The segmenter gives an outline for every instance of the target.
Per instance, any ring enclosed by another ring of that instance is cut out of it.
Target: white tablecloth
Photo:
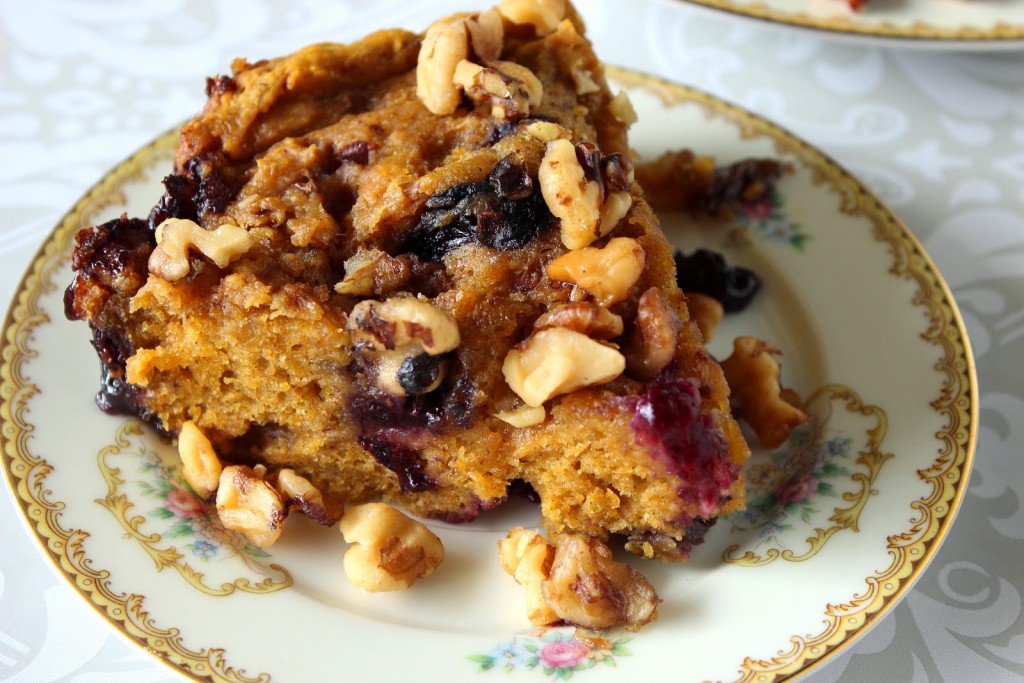
[[[883,47],[865,42],[842,42],[782,27],[771,27],[689,8],[682,4],[582,0],[578,3],[600,55],[607,61],[697,87],[772,119],[837,159],[881,196],[920,238],[950,285],[966,321],[978,367],[981,423],[973,475],[961,511],[947,539],[916,586],[869,634],[808,676],[810,681],[1024,681],[1024,197],[1024,51],[976,53]],[[0,300],[6,306],[38,245],[73,202],[113,164],[202,106],[204,77],[225,72],[233,56],[272,57],[318,40],[349,41],[374,28],[395,25],[421,30],[433,16],[474,3],[341,0],[329,2],[103,2],[99,0],[10,1],[0,4]],[[178,681],[173,673],[118,637],[44,562],[9,496],[0,496],[0,679],[7,681]]]

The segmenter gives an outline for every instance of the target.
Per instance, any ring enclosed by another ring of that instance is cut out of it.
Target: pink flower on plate
[[[185,518],[200,518],[206,515],[205,506],[201,500],[187,491],[182,489],[174,489],[168,493],[166,502],[168,508],[175,516]]]
[[[802,501],[811,497],[817,490],[819,482],[817,478],[808,475],[803,477],[792,479],[780,488],[776,493],[776,498],[779,505],[784,506],[792,502]]]
[[[569,641],[557,641],[546,644],[540,652],[539,657],[545,666],[554,669],[575,667],[581,660],[585,659],[588,653],[586,646],[575,640]]]
[[[763,221],[768,219],[774,211],[774,205],[769,201],[762,201],[762,202],[743,205],[742,212],[745,218],[752,222]]]

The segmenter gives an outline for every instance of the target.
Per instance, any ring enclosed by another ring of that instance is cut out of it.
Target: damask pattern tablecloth
[[[1024,124],[1024,49],[986,52],[911,49],[847,42],[690,9],[681,3],[629,3],[581,0],[579,6],[600,54],[608,61],[697,87],[773,120],[834,157],[884,199],[919,237],[951,287],[970,333],[981,390],[977,455],[963,507],[944,544],[914,589],[863,638],[814,671],[809,681],[1024,681]],[[396,25],[420,30],[437,13],[490,3],[337,0],[333,2],[108,2],[97,0],[9,1],[0,6],[0,301],[8,302],[35,250],[69,206],[113,164],[201,107],[203,78],[225,71],[233,56],[269,57],[317,40],[351,40],[372,29]],[[0,503],[0,679],[11,682],[179,680],[173,673],[118,637],[45,563],[8,495]]]

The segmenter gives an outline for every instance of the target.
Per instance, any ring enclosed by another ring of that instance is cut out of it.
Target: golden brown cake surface
[[[419,35],[397,30],[380,32],[352,45],[320,44],[276,60],[233,64],[234,75],[209,80],[206,109],[185,126],[167,191],[147,220],[121,218],[78,235],[68,317],[88,320],[105,370],[101,405],[138,413],[172,435],[192,419],[226,461],[293,468],[321,489],[350,503],[383,498],[423,515],[463,522],[506,500],[511,485],[524,481],[538,493],[543,523],[552,531],[624,536],[631,551],[664,559],[684,559],[714,517],[743,505],[742,467],[750,452],[729,412],[728,389],[718,364],[708,355],[676,282],[672,251],[631,172],[622,99],[613,96],[572,7],[552,26],[501,19],[498,52],[484,40],[496,21],[487,12],[450,17]],[[436,113],[425,106],[423,92],[440,67],[426,58],[453,24],[464,41],[451,113]],[[603,214],[589,229],[571,228],[585,209]],[[174,272],[175,248],[185,249],[184,276]],[[508,93],[495,91],[495,74],[508,84]]]

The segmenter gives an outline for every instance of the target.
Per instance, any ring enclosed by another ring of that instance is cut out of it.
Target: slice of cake
[[[744,505],[741,469],[750,452],[730,411],[723,371],[706,350],[675,279],[672,251],[634,178],[626,134],[634,115],[626,97],[611,93],[575,10],[558,0],[506,0],[493,10],[441,19],[419,35],[399,30],[381,31],[353,44],[316,44],[284,58],[233,64],[233,75],[208,80],[206,109],[185,126],[165,193],[147,219],[122,217],[78,233],[72,262],[77,274],[66,295],[68,318],[88,321],[103,368],[99,405],[107,411],[136,413],[170,436],[191,420],[226,462],[297,472],[326,494],[352,503],[382,498],[433,519],[468,521],[523,489],[535,492],[548,531],[624,537],[629,551],[666,560],[684,559],[717,516]]]

